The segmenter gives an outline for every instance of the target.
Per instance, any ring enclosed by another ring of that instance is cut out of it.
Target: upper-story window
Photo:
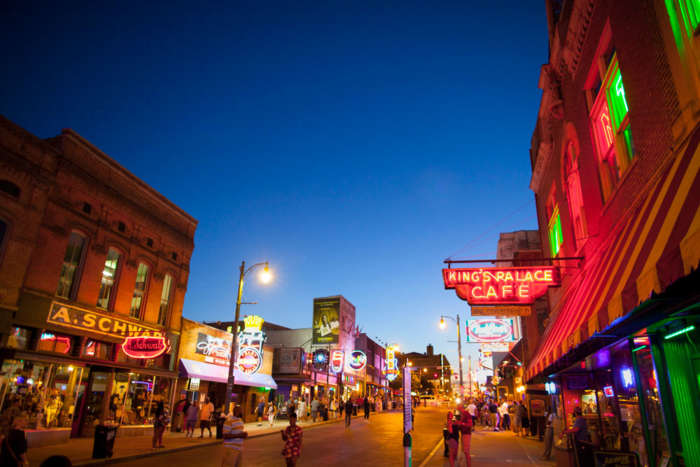
[[[148,265],[143,263],[139,263],[134,291],[131,303],[130,316],[140,319],[143,305],[143,299],[147,284],[149,269]]]
[[[68,299],[74,298],[77,290],[77,286],[79,278],[79,274],[83,259],[83,252],[86,240],[84,236],[77,232],[71,232],[68,242],[59,279],[59,283],[56,293],[57,296]]]
[[[580,247],[587,234],[587,230],[585,216],[583,209],[583,198],[579,173],[578,152],[577,147],[573,141],[568,141],[564,155],[564,184],[567,195],[569,208],[574,230],[576,244],[576,248]]]
[[[119,270],[120,253],[115,248],[109,248],[102,273],[100,290],[97,303],[97,307],[105,309],[111,309],[113,294]]]
[[[610,50],[607,54],[600,56],[597,68],[598,75],[588,93],[593,101],[590,113],[590,119],[594,137],[594,141],[598,156],[598,167],[601,184],[601,188],[604,201],[609,199],[615,187],[630,164],[635,154],[629,119],[629,108],[622,76],[614,50]]]
[[[556,257],[560,251],[563,241],[563,237],[561,223],[561,218],[558,205],[555,200],[555,191],[553,186],[546,205],[546,211],[548,222],[548,232],[550,251],[551,257]]]
[[[172,293],[172,276],[169,274],[165,274],[164,278],[160,304],[158,320],[158,324],[165,325],[170,305]]]
[[[2,179],[0,181],[0,191],[5,193],[15,198],[19,198],[21,193],[20,188],[15,184],[8,180]]]

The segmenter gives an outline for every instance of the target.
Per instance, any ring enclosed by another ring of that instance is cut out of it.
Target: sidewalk
[[[152,449],[152,435],[121,437],[117,434],[114,449],[114,456],[109,459],[92,459],[93,438],[72,438],[68,443],[34,448],[28,451],[28,458],[30,465],[37,466],[45,459],[53,455],[64,455],[71,459],[74,466],[102,465],[109,463],[116,463],[144,457],[197,448],[202,446],[220,444],[221,440],[215,438],[216,430],[212,428],[213,437],[209,438],[206,429],[204,438],[199,438],[200,429],[196,428],[194,438],[186,438],[183,433],[165,431],[163,438],[164,449]],[[260,426],[255,422],[245,424],[245,429],[251,438],[274,434],[288,425],[288,420],[277,420],[271,428],[267,420]],[[304,429],[342,421],[344,417],[315,422],[308,421],[299,423]],[[390,412],[388,411],[372,414],[374,416]],[[355,418],[362,417],[359,413]]]

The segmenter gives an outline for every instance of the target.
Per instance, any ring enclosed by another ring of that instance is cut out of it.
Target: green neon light
[[[552,252],[552,256],[556,256],[560,250],[561,246],[563,242],[563,236],[560,215],[557,207],[550,221],[549,235],[551,252]]]
[[[670,25],[672,30],[675,42],[680,55],[683,56],[684,54],[684,47],[683,40],[681,34],[681,30],[680,25],[675,7],[674,0],[665,0],[666,7],[669,18]]]
[[[607,89],[606,95],[613,122],[615,132],[618,131],[629,109],[626,99],[626,95],[620,70],[617,69]]]
[[[679,3],[683,22],[688,36],[692,38],[695,30],[700,22],[700,0],[680,0]]]
[[[643,345],[641,346],[636,348],[631,351],[636,352],[641,350],[647,347],[645,346],[647,345]]]
[[[679,335],[687,333],[692,331],[696,328],[695,327],[694,325],[691,325],[684,328],[670,334],[664,337],[666,338],[663,339],[667,340],[671,339]]]

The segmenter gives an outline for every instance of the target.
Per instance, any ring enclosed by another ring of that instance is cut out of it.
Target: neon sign
[[[468,320],[466,333],[467,332],[466,340],[469,342],[483,342],[487,343],[498,342],[512,342],[517,340],[515,322],[511,319],[497,319],[484,319]]]
[[[344,360],[344,351],[340,350],[333,350],[331,354],[330,368],[334,373],[338,373],[342,371]]]
[[[122,350],[128,357],[138,359],[150,359],[158,357],[168,351],[170,347],[168,338],[164,336],[129,336],[124,339],[121,346]]]
[[[367,358],[363,351],[356,350],[351,353],[347,363],[350,368],[356,371],[360,371],[366,366]]]
[[[386,362],[387,366],[386,375],[387,380],[391,381],[395,380],[398,376],[398,362],[395,356],[395,346],[389,346],[386,350]]]
[[[445,289],[455,289],[458,296],[472,305],[523,304],[532,304],[534,300],[544,295],[549,287],[560,285],[559,268],[548,266],[536,267],[485,268],[471,269],[443,269],[443,276]]]
[[[255,373],[261,368],[263,360],[263,344],[266,339],[266,335],[262,330],[262,326],[264,322],[263,318],[253,315],[244,318],[244,328],[239,334],[239,348],[237,364],[240,370],[244,373],[250,375]]]

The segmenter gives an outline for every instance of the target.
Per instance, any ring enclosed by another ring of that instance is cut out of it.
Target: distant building
[[[422,377],[431,382],[436,389],[446,388],[449,382],[449,378],[451,373],[450,363],[446,356],[442,354],[435,354],[433,346],[429,343],[425,353],[412,352],[397,354],[397,358],[400,367],[407,365],[411,367],[413,372],[418,378]],[[464,385],[468,384],[465,376]]]

